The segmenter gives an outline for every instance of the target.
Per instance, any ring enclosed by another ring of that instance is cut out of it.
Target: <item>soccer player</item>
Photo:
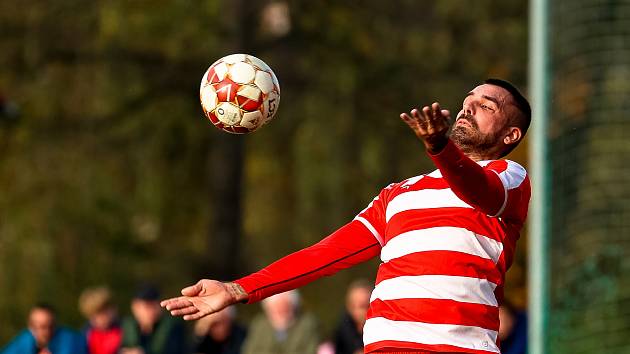
[[[504,80],[488,79],[467,94],[450,133],[449,113],[437,103],[399,115],[423,143],[429,156],[437,167],[435,171],[392,184],[383,189],[373,201],[350,222],[316,244],[285,257],[257,272],[232,282],[221,282],[205,279],[181,291],[183,296],[166,300],[161,303],[172,315],[194,320],[238,302],[252,303],[274,294],[286,291],[380,255],[381,260],[372,294],[363,336],[365,353],[449,353],[499,353],[499,306],[502,302],[505,274],[513,260],[516,244],[526,217],[530,195],[529,179],[523,167],[512,161],[501,159],[516,147],[527,131],[531,118],[530,104],[514,86]]]

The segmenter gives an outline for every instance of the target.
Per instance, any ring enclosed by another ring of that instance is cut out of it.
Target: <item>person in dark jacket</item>
[[[240,354],[242,346],[247,334],[246,329],[235,321],[235,308],[231,306],[211,315],[205,317],[199,320],[195,325],[195,354]]]
[[[180,320],[167,316],[163,316],[163,312],[160,306],[159,301],[160,295],[158,290],[154,286],[148,285],[144,285],[139,288],[134,297],[131,304],[132,316],[124,319],[122,324],[123,334],[121,354],[183,354],[188,353],[185,332],[183,324]]]
[[[334,334],[335,354],[352,354],[363,353],[363,325],[365,324],[367,311],[370,301],[370,297],[373,286],[366,280],[358,280],[350,284],[347,291],[346,300],[346,308],[341,320]]]
[[[527,329],[528,325],[527,320],[527,316],[525,312],[518,309],[508,301],[505,301],[499,308],[500,326],[498,334],[501,346],[501,353],[506,354],[527,354]]]

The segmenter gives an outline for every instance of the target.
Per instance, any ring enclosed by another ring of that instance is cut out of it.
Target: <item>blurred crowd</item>
[[[299,292],[295,290],[275,295],[262,301],[262,311],[246,326],[236,321],[236,308],[230,307],[194,322],[191,333],[180,319],[172,317],[159,306],[161,296],[157,288],[151,285],[140,285],[130,303],[130,316],[121,318],[110,291],[106,286],[86,289],[81,295],[78,302],[80,312],[86,317],[86,325],[78,332],[58,323],[54,308],[44,303],[33,305],[27,317],[27,328],[18,334],[2,349],[1,354],[212,354],[352,354],[363,353],[362,329],[365,322],[373,284],[364,280],[357,280],[349,285],[346,295],[345,307],[334,332],[322,341],[315,316],[302,310]],[[509,304],[500,308],[501,324],[500,336],[503,354],[524,354],[526,350],[526,317]]]

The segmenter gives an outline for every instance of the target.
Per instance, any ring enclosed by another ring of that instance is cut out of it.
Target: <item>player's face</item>
[[[484,84],[474,88],[464,99],[461,111],[459,112],[451,134],[451,138],[456,144],[465,149],[489,149],[494,147],[501,142],[504,137],[505,129],[507,125],[509,114],[512,114],[511,96],[507,90],[495,85]]]

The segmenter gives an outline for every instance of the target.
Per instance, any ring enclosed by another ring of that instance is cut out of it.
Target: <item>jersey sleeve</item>
[[[300,287],[324,276],[329,276],[341,270],[366,261],[379,254],[381,248],[379,243],[363,223],[353,220],[316,244],[286,256],[257,272],[244,277],[235,281],[249,294],[248,303],[254,303],[272,295]]]
[[[385,221],[386,201],[390,192],[395,185],[392,184],[382,190],[376,198],[350,222],[316,244],[286,256],[257,272],[251,274],[235,281],[249,294],[248,303],[254,303],[272,295],[300,287],[321,277],[331,275],[341,270],[366,261],[378,255],[382,247],[385,228]]]
[[[461,199],[468,204],[490,216],[497,217],[517,217],[524,221],[529,200],[529,182],[524,168],[516,163],[508,160],[499,160],[493,161],[483,167],[464,155],[453,142],[449,141],[443,150],[437,154],[429,155],[439,169],[454,193]]]
[[[384,237],[386,222],[386,208],[388,195],[396,184],[391,184],[385,188],[370,202],[368,206],[359,213],[354,219],[354,220],[363,224],[371,233],[381,246],[384,245]]]
[[[485,168],[497,174],[504,189],[504,199],[501,207],[496,216],[507,218],[517,219],[523,222],[525,220],[531,194],[529,178],[525,169],[519,164],[510,160],[497,160],[489,163]]]

